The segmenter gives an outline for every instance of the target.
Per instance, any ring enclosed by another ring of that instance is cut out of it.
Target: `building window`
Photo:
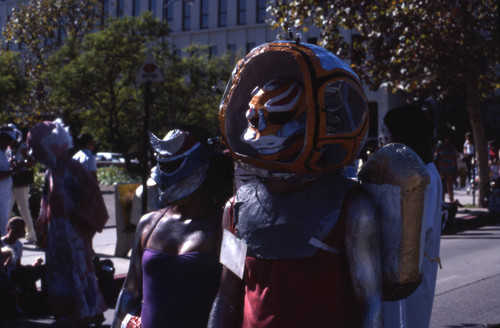
[[[208,50],[209,50],[209,53],[208,54],[209,58],[212,58],[216,56],[217,54],[217,46],[210,46]]]
[[[173,6],[167,6],[163,8],[163,21],[166,21],[167,25],[168,31],[171,31],[173,24]]]
[[[140,2],[141,4],[140,0],[133,0],[133,11],[132,15],[134,16],[138,16],[140,13]]]
[[[234,44],[228,44],[227,47],[227,52],[234,54],[236,53],[236,45]]]
[[[103,0],[102,3],[102,12],[103,18],[104,20],[107,16],[108,18],[109,12],[109,0]]]
[[[266,10],[267,0],[257,0],[256,5],[257,5],[256,12],[256,22],[259,23],[263,23],[265,22],[266,14]]]
[[[209,11],[208,0],[200,0],[200,29],[207,29],[209,24]]]
[[[191,5],[183,2],[182,22],[182,29],[183,31],[187,31],[190,30],[191,22]]]
[[[218,26],[221,27],[226,27],[227,25],[227,0],[219,0],[218,13]]]
[[[237,23],[238,25],[242,25],[246,24],[246,0],[238,0],[237,5]]]
[[[116,16],[119,17],[123,16],[124,12],[124,0],[117,0],[116,5],[117,3],[116,10]]]
[[[182,54],[182,53],[181,49],[174,49],[173,54],[174,52],[174,56],[180,58]]]
[[[148,10],[152,12],[153,16],[156,17],[156,12],[157,14],[156,8],[156,4],[157,6],[156,0],[149,0],[148,3]]]
[[[255,44],[254,42],[250,42],[246,44],[246,53],[249,53],[254,47],[255,49]]]

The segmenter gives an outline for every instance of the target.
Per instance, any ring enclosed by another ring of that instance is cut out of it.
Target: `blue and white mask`
[[[210,150],[198,141],[193,135],[186,131],[176,129],[169,132],[162,141],[149,131],[150,140],[152,147],[157,152],[157,165],[153,171],[151,177],[157,184],[160,190],[160,199],[163,204],[169,204],[188,196],[198,189],[206,178],[210,158],[212,154]]]

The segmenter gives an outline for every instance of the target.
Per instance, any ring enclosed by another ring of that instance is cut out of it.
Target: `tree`
[[[220,135],[220,127],[218,121],[218,108],[221,95],[213,91],[213,86],[228,80],[235,63],[234,54],[226,53],[217,57],[209,57],[208,52],[208,46],[192,45],[182,51],[188,55],[181,58],[176,56],[169,49],[162,53],[166,58],[160,58],[158,63],[165,76],[165,82],[155,87],[157,96],[153,109],[152,129],[161,135],[176,126],[189,125],[202,127],[213,136]]]
[[[151,88],[150,130],[158,135],[162,135],[171,128],[183,125],[197,125],[203,127],[213,134],[218,133],[218,122],[217,117],[220,95],[213,94],[212,87],[220,80],[228,80],[234,62],[228,55],[215,58],[208,58],[205,47],[193,46],[185,50],[190,55],[183,58],[178,57],[163,43],[158,42],[166,32],[166,25],[147,12],[139,17],[126,17],[110,20],[109,25],[100,31],[85,36],[76,55],[73,54],[72,40],[68,38],[62,48],[48,60],[50,69],[47,74],[47,80],[52,87],[51,102],[58,106],[63,114],[64,121],[71,126],[74,134],[84,131],[91,132],[96,138],[103,149],[123,152],[127,160],[141,152],[142,146],[144,108],[142,86],[135,81],[138,72],[145,59],[146,48],[153,53],[157,63],[164,76],[164,83],[154,83]]]
[[[19,106],[15,109],[24,115],[29,115],[39,111],[42,117],[51,117],[59,115],[50,105],[48,101],[50,89],[42,75],[47,71],[47,58],[60,47],[65,39],[69,38],[73,40],[75,48],[86,34],[98,27],[102,13],[102,7],[101,0],[33,0],[25,2],[21,2],[18,7],[13,9],[4,31],[4,37],[6,41],[1,47],[6,50],[16,47],[22,50],[25,78],[33,83],[33,90],[26,99],[24,106]]]
[[[476,146],[480,181],[479,192],[480,205],[486,206],[489,190],[489,171],[486,139],[483,119],[480,112],[480,102],[492,95],[495,89],[500,87],[498,66],[500,62],[499,4],[493,0],[455,1],[409,0],[375,1],[322,0],[281,1],[270,8],[273,17],[271,22],[274,27],[299,28],[311,22],[321,30],[322,45],[346,60],[350,61],[353,68],[360,76],[365,84],[376,91],[383,83],[390,91],[406,91],[412,98],[423,99],[430,97],[439,101],[465,90],[466,102]]]
[[[29,85],[28,81],[23,76],[23,72],[19,54],[11,51],[0,52],[0,114],[5,117],[5,121],[13,122],[17,124],[21,123],[18,117],[12,113],[13,104],[24,97],[23,96],[27,93]]]
[[[100,31],[85,35],[75,55],[71,37],[66,39],[63,47],[49,59],[50,70],[46,76],[52,87],[51,101],[61,109],[64,119],[75,131],[86,130],[92,133],[104,148],[121,152],[126,155],[138,150],[138,146],[135,142],[141,135],[143,105],[140,90],[135,84],[135,78],[144,59],[144,53],[147,45],[157,40],[166,33],[166,26],[152,16],[149,11],[138,17],[127,17],[110,20],[108,26]]]

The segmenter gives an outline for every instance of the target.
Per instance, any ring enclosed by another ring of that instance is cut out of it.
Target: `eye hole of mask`
[[[249,119],[249,121],[250,125],[254,128],[257,128],[259,121],[259,117],[257,116],[253,117],[255,118]]]
[[[281,112],[269,113],[267,118],[270,123],[276,125],[282,125],[287,123],[292,119],[295,114],[296,110],[292,110],[294,111]]]
[[[167,162],[159,162],[158,164],[160,169],[164,172],[168,173],[172,173],[179,169],[179,168],[183,163],[185,159],[186,158],[180,158],[175,160]]]

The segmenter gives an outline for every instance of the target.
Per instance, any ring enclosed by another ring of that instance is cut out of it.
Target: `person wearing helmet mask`
[[[380,237],[375,217],[375,207],[367,192],[343,175],[344,168],[356,158],[366,138],[368,123],[367,101],[358,78],[350,68],[331,53],[318,46],[288,41],[277,41],[261,45],[253,50],[237,64],[222,99],[219,114],[224,141],[239,164],[259,177],[242,185],[226,206],[223,218],[223,240],[220,257],[223,269],[220,287],[212,309],[209,327],[381,327],[381,288]]]
[[[396,301],[383,303],[384,328],[398,327],[417,328],[429,327],[436,284],[438,266],[441,266],[439,255],[440,246],[442,213],[442,183],[437,169],[433,162],[433,153],[434,139],[433,135],[434,125],[425,112],[414,105],[403,105],[389,110],[383,119],[384,123],[382,140],[384,141],[382,146],[396,142],[404,144],[412,149],[422,160],[429,174],[430,181],[425,191],[424,230],[425,235],[424,244],[424,257],[422,266],[422,281],[416,290],[406,298]]]
[[[211,306],[219,284],[221,268],[218,259],[223,205],[231,195],[233,186],[232,167],[233,163],[230,158],[213,150],[201,133],[196,130],[192,131],[173,129],[161,140],[150,133],[151,144],[157,155],[157,164],[152,174],[152,178],[160,189],[160,200],[163,205],[162,209],[145,214],[138,224],[128,273],[118,300],[112,327],[206,327]]]

